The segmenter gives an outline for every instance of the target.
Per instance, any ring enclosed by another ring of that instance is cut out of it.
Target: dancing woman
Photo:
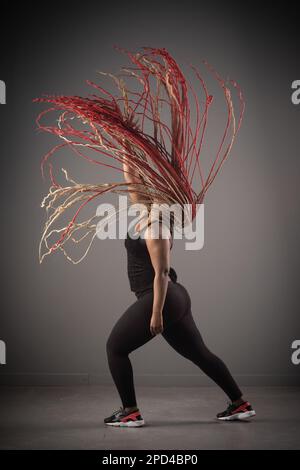
[[[202,115],[196,93],[181,71],[178,65],[166,50],[144,47],[144,52],[135,54],[125,51],[136,67],[123,68],[128,77],[137,79],[142,88],[142,92],[130,91],[121,77],[103,73],[112,77],[121,92],[121,97],[117,97],[94,83],[88,82],[106,97],[94,95],[90,98],[59,96],[48,96],[34,100],[52,103],[52,107],[40,114],[37,120],[39,128],[59,136],[65,142],[55,147],[42,160],[42,170],[51,155],[60,148],[67,145],[78,155],[93,164],[101,164],[123,172],[124,182],[96,184],[79,184],[64,171],[69,186],[63,186],[56,181],[51,163],[49,164],[50,190],[42,203],[48,214],[40,244],[40,262],[50,253],[61,250],[70,261],[77,263],[84,258],[97,232],[97,226],[94,222],[95,216],[80,222],[79,215],[83,208],[106,192],[127,193],[132,203],[144,204],[147,210],[132,230],[127,231],[125,246],[127,253],[127,269],[130,286],[137,299],[121,316],[112,329],[107,341],[106,348],[109,368],[123,405],[103,420],[106,425],[132,427],[143,426],[145,422],[136,399],[132,366],[129,357],[130,353],[145,344],[159,334],[181,355],[195,364],[223,390],[230,400],[226,410],[217,414],[219,420],[247,419],[255,415],[253,408],[245,398],[224,362],[208,349],[193,318],[189,293],[182,283],[177,281],[177,273],[170,265],[170,255],[173,245],[174,229],[183,222],[175,219],[168,228],[161,218],[152,217],[152,205],[157,202],[169,206],[176,203],[183,207],[187,204],[191,205],[190,222],[195,216],[198,204],[203,202],[205,194],[230,151],[241,123],[244,109],[242,94],[236,82],[229,82],[238,92],[240,111],[237,125],[230,91],[223,79],[205,62],[223,91],[228,111],[226,129],[207,177],[203,175],[199,158],[203,145],[209,108],[213,100],[202,77],[192,65],[205,96]],[[89,237],[90,241],[82,257],[75,262],[65,249],[68,243],[81,243]],[[56,126],[41,125],[40,120],[48,111],[61,110]],[[85,154],[87,149],[116,160],[120,165],[116,167],[95,159]],[[67,225],[57,229],[52,227],[68,209],[76,211]],[[191,126],[191,111],[188,90],[193,94],[196,112],[195,129]],[[171,128],[160,118],[163,105],[170,111]],[[191,183],[197,171],[200,178],[201,190],[196,192]],[[76,119],[89,126],[88,130],[75,127],[73,123]],[[156,91],[151,93],[150,77],[156,79]],[[147,119],[153,128],[153,135],[144,128]],[[75,238],[82,230],[86,232],[79,238]],[[53,235],[57,238],[51,243]]]

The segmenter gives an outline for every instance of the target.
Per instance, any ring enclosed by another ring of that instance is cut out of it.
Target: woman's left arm
[[[157,334],[163,332],[163,308],[165,301],[168,286],[169,278],[168,276],[170,267],[170,242],[168,238],[163,239],[161,236],[162,231],[160,227],[159,232],[159,238],[152,238],[146,234],[149,230],[149,226],[145,233],[145,238],[145,239],[151,260],[155,273],[153,284],[154,295],[153,299],[152,316],[150,326],[151,334]]]

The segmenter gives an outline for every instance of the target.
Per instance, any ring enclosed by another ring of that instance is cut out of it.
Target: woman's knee
[[[114,355],[116,352],[116,346],[117,344],[114,338],[114,335],[111,333],[108,338],[106,342],[106,352],[108,357]]]
[[[106,352],[108,357],[123,355],[121,356],[127,355],[127,349],[122,343],[121,339],[119,338],[112,332],[109,336],[106,342]]]

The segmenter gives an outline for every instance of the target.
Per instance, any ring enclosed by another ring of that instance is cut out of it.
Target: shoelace
[[[240,407],[243,403],[239,405],[236,405],[232,403],[229,401],[227,401],[228,405],[227,410],[229,411],[233,410],[238,407]]]
[[[117,410],[113,411],[113,413],[111,414],[115,415],[119,413],[123,413],[124,411],[123,407],[121,405]]]
[[[227,405],[227,410],[230,411],[234,409],[235,407],[236,409],[236,404],[235,406],[232,402],[228,401],[227,400],[228,407]]]

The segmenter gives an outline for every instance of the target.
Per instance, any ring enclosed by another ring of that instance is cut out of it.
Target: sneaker
[[[114,411],[112,415],[104,419],[104,422],[106,425],[124,427],[137,427],[144,426],[145,422],[139,410],[134,411],[126,412],[122,406],[118,410]]]
[[[234,405],[233,403],[229,403],[229,405],[226,410],[222,412],[217,414],[217,419],[225,421],[228,420],[242,420],[250,418],[255,416],[256,414],[251,405],[248,401],[246,401],[239,405]]]

